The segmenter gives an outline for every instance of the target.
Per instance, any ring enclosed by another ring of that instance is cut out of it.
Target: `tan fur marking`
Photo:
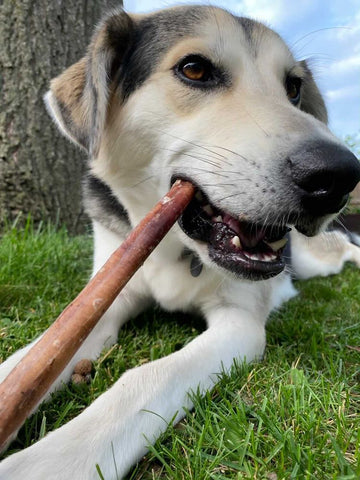
[[[66,70],[59,76],[52,80],[50,85],[53,93],[57,101],[65,106],[71,115],[72,120],[80,129],[83,125],[84,121],[84,109],[82,101],[82,96],[84,91],[86,74],[86,58],[84,57]]]

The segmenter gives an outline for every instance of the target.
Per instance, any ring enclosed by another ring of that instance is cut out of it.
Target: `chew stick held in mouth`
[[[195,192],[195,187],[189,182],[177,180],[171,189],[156,205],[132,232],[75,299],[68,306],[10,373],[0,386],[0,450],[7,444],[9,440],[36,406],[82,344],[91,331],[122,289],[174,224],[189,203]]]

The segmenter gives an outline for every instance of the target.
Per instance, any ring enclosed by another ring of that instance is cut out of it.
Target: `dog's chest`
[[[199,275],[195,278],[191,272],[191,258],[187,258],[176,260],[165,258],[155,254],[145,262],[143,271],[145,279],[156,301],[165,309],[170,311],[179,310],[192,310],[199,307],[216,289],[221,281],[218,275],[204,267]]]
[[[155,252],[146,262],[143,267],[144,278],[154,298],[164,310],[173,311],[206,311],[213,308],[237,307],[240,316],[242,311],[251,312],[257,317],[261,317],[265,321],[270,311],[273,281],[261,282],[251,282],[226,276],[204,266],[198,276],[194,277],[191,271],[191,256],[179,260],[171,259],[161,256],[159,252]]]

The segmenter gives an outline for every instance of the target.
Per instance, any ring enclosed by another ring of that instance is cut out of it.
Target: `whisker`
[[[245,192],[239,192],[223,197],[220,199],[218,200],[222,201],[229,198],[235,197],[240,195],[244,195],[247,193]]]
[[[241,172],[237,171],[226,170],[222,169],[222,172],[225,173],[234,174],[238,176],[242,176],[243,174]],[[245,180],[251,181],[250,179],[246,177],[246,178],[243,179]]]
[[[226,151],[236,156],[237,156],[250,163],[256,163],[254,162],[249,160],[248,158],[241,154],[228,148],[217,145],[213,145],[214,148],[218,148],[222,150]]]
[[[341,226],[344,231],[350,233],[349,229],[346,226],[343,222],[342,222],[340,217],[336,217],[334,221]]]
[[[213,161],[202,158],[196,155],[191,154],[187,153],[181,153],[181,156],[186,156],[198,160],[207,164],[215,167],[219,169],[221,168],[221,165]],[[173,152],[175,153],[179,153],[175,150],[169,149],[165,149],[165,148],[162,150],[167,151]]]
[[[198,168],[199,167],[192,167],[192,170],[196,170],[200,173],[196,175],[207,174],[209,174],[217,176],[223,178],[227,179],[229,177],[228,176],[218,172],[210,170]],[[130,189],[134,188],[136,187],[156,177],[154,176],[156,175],[151,175],[142,179],[135,183],[123,188]],[[221,184],[205,184],[202,186],[216,186],[220,185],[225,186],[236,186],[233,184],[227,184],[223,183]],[[165,169],[169,169],[172,167],[168,166],[166,166],[156,169],[156,170],[160,172]]]
[[[245,108],[244,109],[245,111],[255,124],[264,134],[266,137],[270,137],[270,135],[258,122],[250,112]]]
[[[196,146],[200,148],[202,148],[213,154],[218,156],[221,157],[223,162],[229,165],[231,165],[233,164],[226,161],[224,160],[227,159],[227,157],[218,153],[219,152],[214,151],[209,148],[205,147],[204,145],[198,144],[193,144]]]
[[[225,147],[215,144],[202,144],[194,142],[170,133],[165,131],[158,128],[155,128],[154,130],[190,145],[203,150],[212,154],[210,157],[211,158],[219,160],[220,164],[213,163],[214,167],[221,168],[221,164],[225,164],[231,166],[234,164],[229,160],[227,156],[223,155],[213,149],[218,149],[236,156],[247,162],[251,165],[257,165],[257,162],[248,158],[240,153]],[[229,173],[240,174],[240,172],[230,171],[226,171]],[[172,151],[176,154],[176,151],[169,149],[163,149],[168,151]],[[258,125],[267,136],[267,132]],[[198,157],[200,160],[207,161],[203,158]],[[185,155],[190,156],[190,154],[182,154]]]
[[[234,187],[236,186],[235,184],[227,183],[220,183],[216,184],[203,184],[200,186],[205,187],[219,187],[230,186]]]
[[[340,29],[346,29],[351,30],[351,28],[350,27],[342,26],[337,26],[332,27],[326,27],[315,30],[312,31],[306,34],[301,37],[290,46],[291,50],[294,49],[295,46],[306,38],[317,33],[324,32],[324,31]]]
[[[213,171],[199,168],[195,167],[190,168],[193,170],[197,170],[203,173],[206,173],[218,176],[224,178],[230,178],[226,175],[224,175],[218,172]]]
[[[128,187],[125,188],[134,188],[146,182],[155,177],[156,176],[152,175],[150,176],[149,176]]]
[[[189,140],[179,137],[164,131],[157,129],[160,132],[171,137],[184,142],[191,145],[209,152],[221,158],[223,162],[229,165],[231,165],[231,164],[224,159],[228,158],[216,152],[200,144],[198,144]]]

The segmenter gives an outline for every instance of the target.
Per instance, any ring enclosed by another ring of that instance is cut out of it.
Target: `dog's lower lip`
[[[208,242],[209,257],[220,266],[238,275],[245,276],[254,280],[268,278],[278,274],[284,269],[285,265],[281,257],[282,247],[275,251],[266,245],[266,242],[261,241],[252,248],[246,249],[242,248],[240,240],[228,226],[222,223],[216,223],[213,227]],[[284,247],[286,242],[285,238]]]
[[[228,254],[222,253],[210,246],[209,249],[209,255],[211,259],[221,267],[226,269],[237,275],[248,278],[252,280],[263,280],[277,275],[283,271],[285,264],[283,260],[280,257],[276,260],[269,262],[250,259],[244,255],[232,253]]]
[[[267,278],[278,274],[286,266],[280,256],[286,243],[284,236],[288,229],[274,226],[266,227],[240,219],[220,210],[209,202],[204,192],[198,189],[194,198],[179,220],[180,226],[189,237],[195,240],[207,243],[210,258],[220,266],[236,274],[254,279]]]

